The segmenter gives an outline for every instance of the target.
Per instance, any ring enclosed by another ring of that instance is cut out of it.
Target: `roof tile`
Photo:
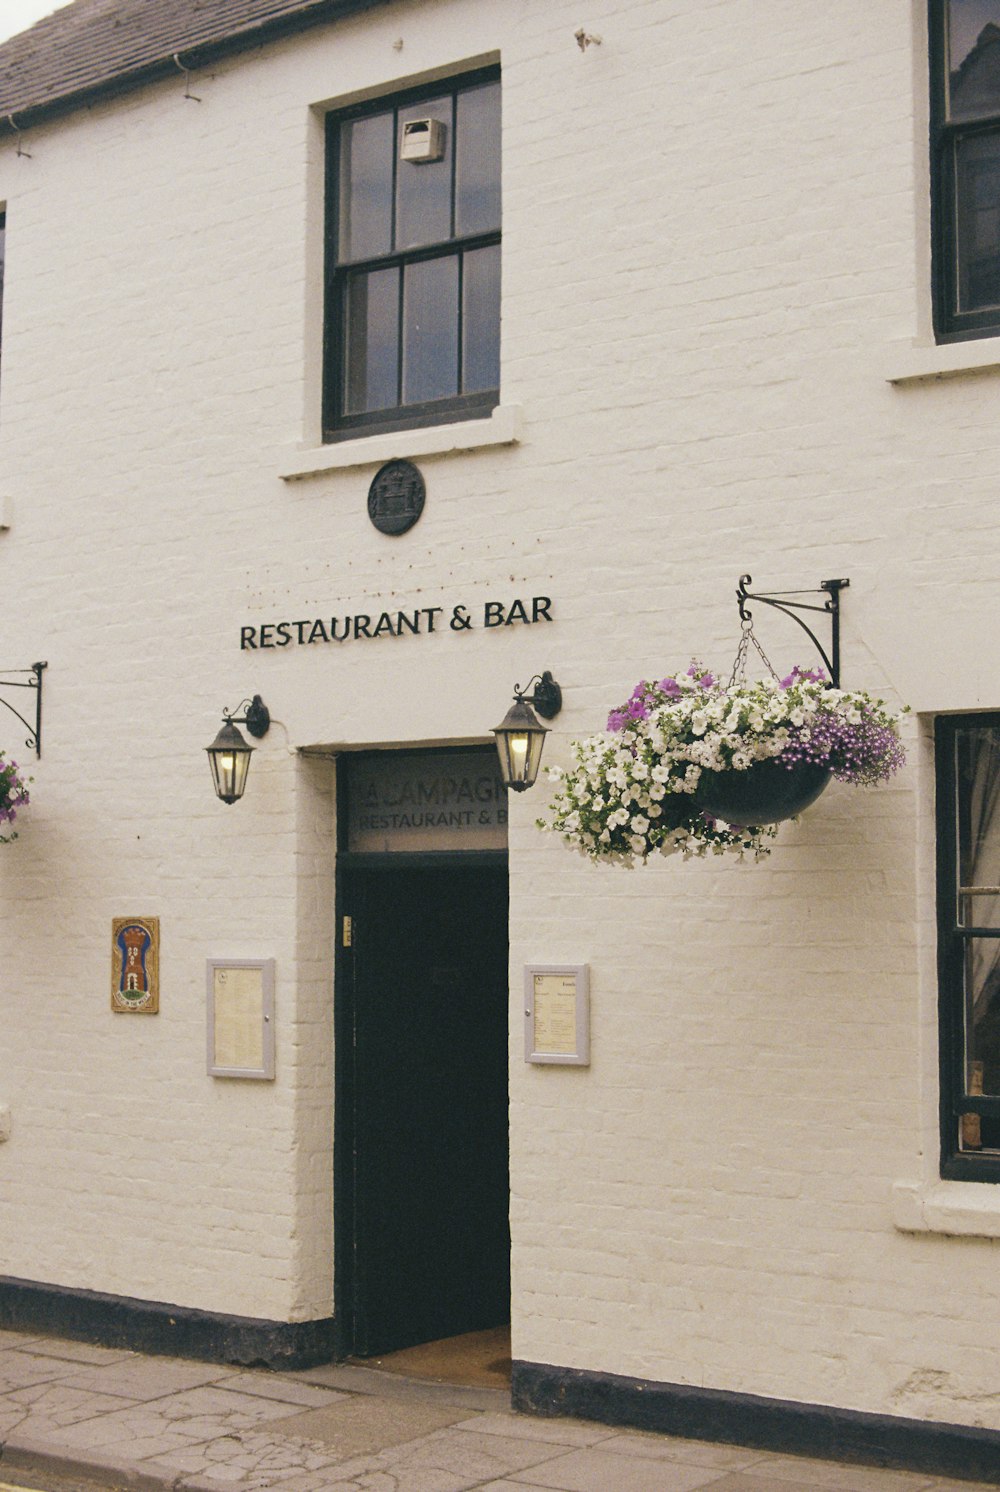
[[[204,48],[229,49],[272,34],[365,7],[366,0],[76,0],[0,45],[0,117],[72,105],[73,98],[142,82],[159,65],[170,63],[176,54],[184,61],[194,61],[184,55]]]

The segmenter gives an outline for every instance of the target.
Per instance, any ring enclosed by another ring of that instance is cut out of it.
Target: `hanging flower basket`
[[[17,810],[27,805],[30,800],[28,789],[29,779],[22,778],[17,762],[6,759],[0,753],[0,844],[9,843],[18,837],[16,832],[3,833],[5,826],[11,824],[17,816]]]
[[[899,735],[900,714],[869,693],[832,688],[823,672],[794,668],[787,677],[750,681],[740,677],[725,685],[695,662],[685,673],[638,685],[626,704],[610,713],[607,732],[573,744],[574,767],[549,773],[559,786],[548,816],[537,822],[592,859],[627,865],[643,864],[652,853],[692,855],[735,853],[738,857],[766,855],[777,823],[797,815],[817,799],[831,778],[865,787],[888,780],[906,759]]]
[[[695,800],[702,814],[731,824],[760,826],[774,824],[796,817],[817,800],[831,780],[832,770],[821,762],[804,761],[789,767],[774,758],[753,763],[743,771],[703,771],[695,795]]]

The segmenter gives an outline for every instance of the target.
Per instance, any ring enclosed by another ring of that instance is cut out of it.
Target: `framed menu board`
[[[589,965],[526,965],[524,975],[525,1003],[525,1060],[530,1063],[586,1066],[590,1062]]]
[[[207,964],[208,1036],[208,1073],[213,1076],[252,1079],[273,1079],[275,1074],[274,1009],[274,960],[236,960],[210,959]]]

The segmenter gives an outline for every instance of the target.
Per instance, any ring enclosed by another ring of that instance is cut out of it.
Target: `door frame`
[[[333,1022],[334,1054],[333,1237],[334,1251],[334,1351],[338,1361],[351,1356],[354,1352],[357,1268],[355,1254],[356,1224],[353,1156],[356,1136],[356,1105],[357,1083],[353,1034],[355,1017],[351,954],[342,941],[348,881],[353,870],[428,866],[509,865],[509,850],[455,850],[380,852],[350,852],[347,847],[349,761],[390,754],[382,751],[345,752],[339,757],[336,787],[337,813],[337,849],[335,873],[335,936]],[[434,746],[405,751],[408,756],[439,755],[450,746]],[[455,751],[469,751],[469,745],[454,746]]]

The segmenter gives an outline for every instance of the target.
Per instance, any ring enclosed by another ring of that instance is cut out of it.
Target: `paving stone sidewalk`
[[[525,1492],[548,1488],[561,1492],[795,1492],[974,1492],[987,1484],[775,1455],[750,1449],[623,1431],[588,1422],[514,1415],[503,1391],[453,1387],[400,1378],[361,1367],[340,1365],[280,1374],[134,1354],[53,1338],[0,1331],[0,1478],[43,1487],[46,1471],[91,1477],[103,1487],[145,1492],[253,1492],[270,1487],[295,1492]]]

